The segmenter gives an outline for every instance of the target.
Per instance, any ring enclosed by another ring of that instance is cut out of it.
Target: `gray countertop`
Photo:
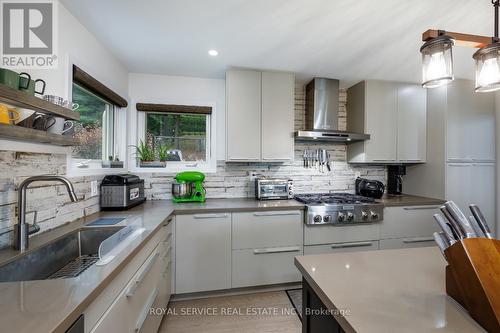
[[[92,266],[76,278],[70,279],[11,282],[0,283],[1,300],[0,305],[0,327],[5,331],[18,333],[29,332],[63,332],[85,309],[123,268],[145,243],[158,231],[161,226],[166,224],[171,216],[182,214],[253,211],[258,210],[289,210],[304,209],[304,205],[294,200],[259,201],[249,198],[237,198],[233,199],[209,199],[204,203],[188,203],[176,204],[169,201],[149,201],[142,205],[126,211],[114,212],[100,212],[64,225],[57,228],[30,238],[30,249],[33,250],[45,244],[76,230],[100,217],[111,216],[124,216],[138,218],[145,231],[114,260],[109,264],[102,266]],[[10,249],[0,250],[0,265],[15,259],[22,254]],[[413,200],[413,203],[420,205],[425,203]]]
[[[176,214],[207,213],[227,211],[242,211],[304,209],[303,205],[293,200],[260,202],[253,199],[213,199],[203,203],[189,203],[175,204],[169,201],[149,201],[142,205],[126,211],[102,212],[94,214],[30,238],[30,251],[80,228],[98,218],[106,216],[126,216],[133,220],[138,219],[145,231],[127,247],[111,262],[103,266],[92,266],[76,278],[66,279],[0,283],[0,323],[1,331],[21,333],[36,332],[64,332],[71,324],[102,291],[159,229],[163,225],[167,224],[170,217]],[[0,264],[10,261],[21,255],[18,251],[6,249],[0,251]]]
[[[379,201],[383,203],[385,207],[411,206],[418,206],[423,205],[421,206],[432,205],[440,205],[444,204],[445,200],[426,197],[405,194],[397,195],[393,195],[385,194]]]
[[[484,331],[466,312],[463,308],[445,294],[445,269],[446,263],[437,247],[409,249],[372,251],[304,256],[296,257],[295,264],[305,279],[328,308],[332,310],[343,310],[346,316],[336,318],[345,332],[370,333],[402,332],[471,333]]]

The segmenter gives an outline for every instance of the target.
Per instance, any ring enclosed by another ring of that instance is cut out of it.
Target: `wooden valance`
[[[154,112],[180,113],[189,114],[212,114],[212,107],[208,106],[199,106],[181,105],[163,104],[141,103],[137,103],[136,106],[137,111]]]
[[[128,104],[126,99],[125,99],[116,93],[87,73],[78,67],[73,64],[73,81],[88,90],[100,97],[107,100],[117,106],[122,107],[127,107]]]

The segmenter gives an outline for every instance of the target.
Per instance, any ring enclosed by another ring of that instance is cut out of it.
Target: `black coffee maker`
[[[390,194],[397,195],[402,194],[402,176],[406,174],[406,166],[402,165],[389,165],[388,168],[388,172],[387,193]]]

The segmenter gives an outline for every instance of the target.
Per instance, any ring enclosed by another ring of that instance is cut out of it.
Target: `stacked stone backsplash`
[[[218,160],[216,173],[207,175],[205,184],[208,198],[223,198],[254,197],[254,176],[259,175],[274,177],[288,177],[293,179],[296,193],[338,191],[354,192],[354,182],[357,175],[385,181],[386,177],[385,167],[350,165],[346,162],[346,145],[339,143],[317,143],[295,142],[295,161],[288,163],[227,163]],[[16,186],[26,177],[43,174],[66,175],[66,154],[49,154],[0,151],[0,169],[3,173],[0,177],[0,248],[10,244],[12,226],[16,223],[17,190]],[[99,196],[90,197],[90,182],[94,180],[101,181],[102,176],[86,176],[69,179],[74,183],[76,193],[80,201],[75,203],[70,202],[64,187],[56,183],[34,183],[28,191],[27,221],[32,222],[34,210],[38,211],[38,224],[42,230],[47,230],[99,211]],[[175,174],[140,173],[140,176],[145,179],[145,192],[148,200],[171,199],[171,184]],[[331,172],[321,173],[315,169],[304,169],[302,158],[304,149],[323,148],[328,150],[333,161]],[[295,101],[295,130],[304,129],[305,117],[305,86],[297,83]],[[340,90],[339,129],[346,130],[346,90]]]
[[[227,163],[223,161],[218,161],[216,174],[208,174],[205,183],[208,198],[221,198],[254,197],[254,175],[260,175],[274,177],[288,177],[293,180],[296,193],[337,191],[335,192],[354,192],[355,179],[357,175],[386,182],[386,167],[378,166],[351,165],[346,162],[347,158],[346,144],[341,143],[295,142],[295,158],[293,162],[287,163]],[[171,184],[175,175],[149,173],[140,175],[145,179],[146,195],[151,200],[171,198]],[[330,152],[333,163],[331,172],[321,173],[315,169],[304,169],[302,157],[304,149],[317,149],[323,148]],[[295,91],[295,130],[304,129],[305,119],[305,86],[301,84],[296,84]],[[347,94],[345,90],[340,90],[339,103],[339,130],[346,130],[346,114]]]
[[[74,203],[70,201],[65,187],[58,183],[33,183],[27,191],[27,213],[26,220],[31,223],[34,217],[34,211],[38,212],[37,221],[42,231],[47,230],[99,211],[99,196],[90,197],[90,182],[94,180],[100,181],[103,176],[88,176],[71,178],[79,201]],[[0,169],[3,173],[0,177],[0,249],[10,245],[12,234],[9,230],[17,223],[16,217],[17,197],[17,186],[21,181],[30,176],[45,174],[66,175],[66,154],[51,154],[29,153],[6,151],[0,151]]]

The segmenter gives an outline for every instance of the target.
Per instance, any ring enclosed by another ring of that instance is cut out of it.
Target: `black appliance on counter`
[[[388,168],[388,177],[387,190],[388,194],[398,195],[402,194],[402,176],[406,174],[406,166],[400,165],[389,165]]]
[[[385,189],[385,185],[380,181],[367,179],[358,177],[355,183],[356,190],[356,194],[367,197],[379,199],[383,196]]]
[[[144,192],[144,180],[135,175],[127,174],[118,174],[116,175],[109,175],[105,176],[100,185],[100,205],[102,210],[125,210],[141,204],[146,200]]]

